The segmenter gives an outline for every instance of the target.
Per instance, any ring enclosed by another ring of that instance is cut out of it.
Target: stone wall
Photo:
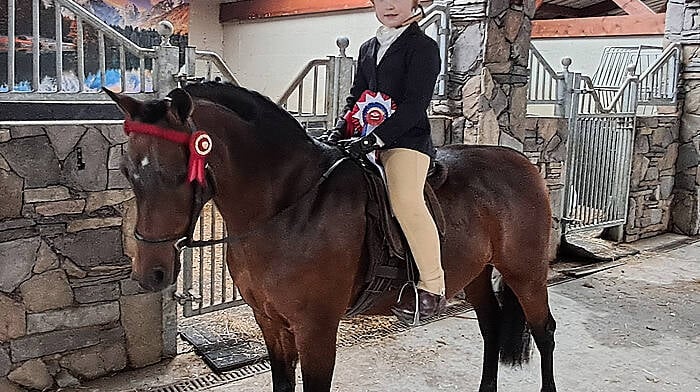
[[[671,218],[671,208],[674,198],[673,192],[676,176],[676,160],[678,156],[679,146],[678,140],[679,132],[679,122],[677,116],[658,116],[656,117],[638,117],[635,135],[630,186],[627,222],[624,227],[623,241],[628,242],[661,234],[669,231],[669,225]]]
[[[537,166],[548,187],[553,218],[550,240],[550,258],[555,259],[561,237],[561,219],[563,215],[563,205],[566,157],[566,145],[568,134],[567,119],[547,117],[526,117],[521,134],[523,138],[523,152],[533,164]]]
[[[672,228],[674,232],[690,235],[700,235],[700,171],[699,167],[700,161],[700,45],[694,44],[688,44],[683,46],[685,68],[683,75],[683,114],[681,120],[679,135],[678,158],[676,169],[676,180],[674,192],[675,196],[672,208]]]
[[[117,167],[126,142],[120,123],[84,126],[0,125],[0,193],[4,196],[0,208],[0,390],[43,389],[76,385],[79,379],[94,378],[129,367],[139,367],[158,362],[164,354],[172,353],[174,341],[164,341],[161,309],[164,303],[162,294],[144,294],[130,278],[130,257],[135,252],[131,234],[135,212],[133,196]]]
[[[700,0],[669,0],[666,15],[666,31],[665,36],[668,40],[682,45],[681,100],[679,106],[682,110],[676,170],[676,177],[673,203],[671,208],[672,231],[688,235],[696,235],[700,234],[700,148],[700,46],[697,41],[700,36]]]

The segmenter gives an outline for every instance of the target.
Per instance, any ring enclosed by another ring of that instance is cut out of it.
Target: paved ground
[[[607,391],[674,391],[683,392],[700,391],[700,241],[670,251],[645,253],[628,259],[626,265],[552,287],[550,291],[553,313],[558,322],[555,357],[555,375],[560,391],[590,392]],[[333,391],[477,391],[481,365],[481,340],[473,313],[466,313],[371,343],[341,349],[338,354]],[[90,391],[127,391],[145,384],[158,385],[180,378],[200,374],[207,371],[190,356],[182,356],[169,364],[114,379],[104,379],[87,386]],[[500,391],[539,391],[539,357],[535,354],[532,362],[519,370],[502,368],[500,374]],[[266,373],[211,389],[215,392],[232,391],[240,392],[271,391],[270,374]]]

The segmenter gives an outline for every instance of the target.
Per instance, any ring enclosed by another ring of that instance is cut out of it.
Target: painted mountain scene
[[[189,13],[189,1],[183,0],[77,0],[77,2],[111,26],[124,27],[128,26],[141,29],[153,29],[161,20],[169,20],[175,26],[175,34],[188,35]]]
[[[35,44],[33,34],[32,1],[17,1],[15,11],[15,36],[14,40],[15,64],[14,91],[56,91],[59,80],[63,91],[79,91],[77,47],[78,43],[78,28],[75,16],[64,8],[61,13],[61,24],[62,36],[59,41],[56,36],[56,14],[53,0],[42,0],[39,4],[39,76],[39,85],[32,87],[34,58],[33,49]],[[78,4],[99,18],[122,35],[141,47],[150,48],[160,44],[160,37],[155,29],[160,21],[167,20],[174,24],[174,33],[170,43],[181,48],[180,65],[184,62],[184,50],[187,45],[189,20],[189,0],[75,0]],[[122,76],[118,43],[105,38],[105,76],[100,72],[98,30],[85,22],[83,26],[85,89],[98,92],[102,85],[120,91],[123,77],[125,91],[139,91],[152,89],[151,72],[154,66],[151,60],[146,61],[145,80],[141,80],[140,64],[136,57],[127,53],[125,57],[126,70]],[[8,91],[8,50],[13,48],[8,39],[8,2],[0,1],[0,92]],[[56,43],[60,41],[63,53],[62,78],[56,78]]]

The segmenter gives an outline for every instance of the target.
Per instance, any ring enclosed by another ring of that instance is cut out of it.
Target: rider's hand
[[[332,129],[327,131],[323,136],[322,134],[323,140],[321,140],[325,143],[332,145],[337,145],[340,140],[343,139],[343,134],[341,130],[337,129]]]
[[[367,154],[379,148],[380,146],[377,140],[376,136],[370,133],[362,137],[343,146],[343,148],[348,154],[354,158],[358,159]]]
[[[318,138],[319,141],[332,145],[337,145],[340,140],[344,138],[344,131],[346,127],[346,121],[343,117],[339,117],[336,122],[334,128],[329,130]]]

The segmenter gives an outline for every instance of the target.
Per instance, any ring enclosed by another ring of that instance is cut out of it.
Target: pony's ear
[[[115,93],[108,89],[103,87],[102,89],[118,106],[121,111],[130,118],[132,119],[140,113],[141,114],[142,102],[126,95],[122,94]]]
[[[170,99],[171,103],[170,108],[181,122],[184,124],[191,115],[193,111],[193,102],[191,96],[184,89],[178,88],[171,91],[168,95]]]

